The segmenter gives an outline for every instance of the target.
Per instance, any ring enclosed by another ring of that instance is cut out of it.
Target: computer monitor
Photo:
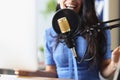
[[[38,68],[37,45],[37,36],[36,19],[36,1],[34,0],[17,0],[13,0],[6,3],[4,0],[2,1],[0,1],[0,11],[1,9],[0,16],[0,69],[16,69],[32,71],[36,71]],[[10,4],[7,4],[8,3]]]

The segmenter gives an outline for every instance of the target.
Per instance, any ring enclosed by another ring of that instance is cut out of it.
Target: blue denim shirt
[[[93,66],[94,67],[88,69],[89,65],[88,62],[84,62],[84,61],[80,64],[75,63],[75,61],[72,55],[72,53],[70,49],[66,46],[64,42],[62,44],[60,41],[56,47],[56,41],[57,37],[56,39],[57,34],[54,32],[53,28],[50,28],[45,31],[44,40],[45,44],[44,45],[45,61],[46,65],[54,65],[56,66],[56,70],[59,78],[70,78],[77,80],[77,79],[75,79],[75,75],[77,74],[78,75],[78,80],[100,80],[99,77],[99,70],[97,64]],[[86,49],[87,44],[85,39],[81,36],[78,36],[75,41],[76,43],[76,49],[77,53],[81,58],[84,54]],[[104,54],[104,59],[109,59],[111,57],[110,44],[111,40],[110,42],[110,32],[108,31],[106,31],[106,35],[107,43],[107,51],[105,55]]]

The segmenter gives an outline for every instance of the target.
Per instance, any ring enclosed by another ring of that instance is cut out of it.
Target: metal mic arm
[[[116,28],[119,27],[120,29],[120,23],[116,24],[107,26],[101,27],[101,25],[97,25],[97,27],[91,27],[98,30],[97,31],[105,30],[110,29]],[[92,30],[91,28],[90,30]]]
[[[94,30],[94,29],[98,31],[104,30],[111,29],[115,28],[120,27],[120,23],[112,25],[107,26],[107,25],[103,27],[103,25],[107,24],[105,23],[117,22],[115,21],[120,21],[120,18],[116,19],[115,19],[103,22],[99,23],[95,24],[97,25],[92,25],[92,27],[88,30]],[[102,26],[102,27],[101,28],[101,26]]]
[[[97,24],[104,24],[113,22],[118,21],[120,21],[120,18],[116,19],[115,19],[103,22]]]

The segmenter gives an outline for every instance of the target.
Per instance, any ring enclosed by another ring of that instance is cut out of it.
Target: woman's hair
[[[95,54],[96,58],[92,59],[90,62],[94,63],[94,61],[95,63],[97,58],[98,64],[101,63],[102,58],[106,51],[106,41],[105,36],[103,31],[99,32],[95,31],[94,30],[91,38],[91,35],[87,34],[83,35],[83,36],[87,41],[89,45],[88,46],[87,55],[92,56]],[[80,28],[80,31],[82,31],[86,29],[91,27],[91,25],[93,25],[99,22],[97,15],[96,17],[95,5],[94,0],[82,0],[82,6],[78,14],[79,14],[81,19],[79,20],[83,23],[81,23],[82,28]],[[58,4],[57,3],[56,11],[60,9],[60,5]],[[58,36],[59,38],[59,35]]]

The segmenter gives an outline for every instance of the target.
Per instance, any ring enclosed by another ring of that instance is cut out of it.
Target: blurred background
[[[36,8],[35,10],[36,12],[36,22],[37,32],[37,36],[38,42],[37,40],[38,52],[38,57],[39,61],[40,69],[44,69],[44,52],[43,45],[44,41],[43,38],[44,30],[47,28],[52,26],[51,23],[53,15],[54,15],[56,3],[57,3],[57,0],[35,0],[36,2],[36,6],[35,4]],[[96,10],[99,18],[103,20],[104,21],[105,21],[113,19],[120,18],[120,0],[96,0]],[[120,46],[120,28],[116,28],[111,30],[112,39],[111,50],[112,50],[118,46],[119,44]],[[17,0],[0,0],[0,10],[1,10],[5,11],[2,9],[4,9],[2,5],[10,6],[14,4],[19,4],[15,1]],[[28,1],[30,0],[21,0],[21,5],[22,7],[19,9],[23,9],[24,12],[25,8],[23,7],[27,5],[23,5],[22,4],[25,3],[23,4],[28,4]],[[0,70],[0,73],[11,73],[12,75],[13,71],[4,70]],[[10,10],[12,9],[10,7],[6,7]],[[9,2],[9,3],[6,2],[10,1]],[[1,12],[0,14],[1,16]]]

